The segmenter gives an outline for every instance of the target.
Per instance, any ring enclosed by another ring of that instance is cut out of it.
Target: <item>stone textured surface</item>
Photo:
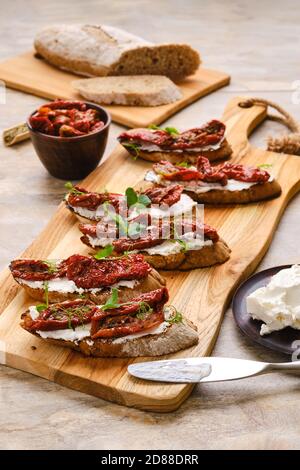
[[[249,379],[237,382],[199,385],[179,410],[171,414],[148,413],[119,406],[69,390],[36,377],[0,366],[0,448],[5,449],[135,449],[153,449],[226,448],[291,449],[299,447],[299,377],[280,374]],[[237,1],[179,0],[175,2],[164,0],[124,0],[120,1],[94,0],[54,0],[47,2],[28,0],[25,9],[22,0],[16,0],[5,4],[5,13],[0,16],[0,60],[31,48],[33,35],[41,26],[54,22],[101,22],[122,27],[156,41],[187,41],[200,50],[204,64],[208,67],[221,69],[232,74],[232,85],[201,100],[176,115],[171,122],[175,127],[188,128],[220,114],[229,98],[238,94],[257,95],[277,101],[300,119],[299,105],[292,104],[292,83],[299,78],[297,41],[300,16],[298,0],[278,1],[275,6],[272,0]],[[28,142],[9,149],[0,146],[0,214],[1,220],[0,243],[0,268],[4,267],[27,246],[51,217],[64,192],[63,183],[48,176],[34,153],[32,145]],[[300,261],[299,229],[299,195],[290,204],[279,226],[270,249],[259,268]],[[230,309],[226,315],[213,355],[229,356],[268,361],[282,361],[286,358],[252,344],[236,329]],[[0,130],[22,121],[43,100],[7,89],[7,103],[0,105]],[[250,139],[255,145],[264,146],[267,134],[284,131],[275,123],[265,123]],[[106,156],[112,150],[121,127],[112,125]]]

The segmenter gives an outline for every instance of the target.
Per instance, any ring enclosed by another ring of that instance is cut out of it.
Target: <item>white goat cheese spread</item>
[[[47,331],[37,330],[37,334],[44,339],[55,339],[75,342],[75,343],[85,338],[89,338],[85,341],[91,346],[95,343],[90,337],[91,322],[87,324],[81,325],[74,328],[70,328],[58,330]],[[122,337],[117,338],[111,342],[117,344],[126,342],[133,339],[149,335],[162,334],[170,325],[169,321],[164,321],[159,325],[150,329]],[[39,316],[39,313],[34,305],[29,308],[30,317],[34,320]],[[172,313],[166,306],[165,311],[165,319],[168,320]]]
[[[165,306],[164,311],[164,316],[166,321],[163,322],[157,326],[150,329],[132,334],[125,336],[117,338],[112,342],[115,344],[122,343],[138,338],[149,335],[155,335],[163,333],[170,325],[171,324],[167,321],[172,315],[172,310]]]
[[[101,291],[104,287],[95,288],[87,289],[81,288],[76,286],[75,282],[66,278],[57,278],[47,281],[48,285],[48,292],[72,293],[76,293],[81,294],[88,292],[95,294]],[[20,283],[36,289],[44,289],[45,285],[44,281],[31,281],[18,278],[16,280]],[[110,288],[117,287],[127,287],[133,289],[139,281],[135,280],[122,280],[110,286]]]
[[[180,200],[173,205],[169,206],[165,204],[152,204],[150,207],[143,210],[142,214],[149,214],[152,219],[162,219],[166,218],[175,217],[184,214],[191,213],[194,207],[197,206],[197,202],[185,194],[181,194]],[[138,210],[133,210],[129,217],[129,221],[131,221],[137,217],[141,212],[137,211]]]
[[[75,329],[71,328],[49,331],[45,331],[37,330],[37,334],[41,337],[45,339],[47,338],[51,339],[55,339],[75,342],[79,341],[85,338],[90,336],[90,332],[91,324],[89,323],[83,325],[77,326]]]
[[[246,182],[240,181],[233,179],[228,179],[227,184],[223,186],[217,183],[208,183],[200,181],[179,181],[178,183],[182,185],[186,191],[191,191],[197,194],[208,192],[212,190],[240,191],[246,189],[248,189],[258,183],[254,182]],[[156,174],[152,169],[145,174],[145,180],[148,181],[161,184],[167,186],[176,183],[175,181],[164,180],[161,176]],[[274,178],[271,175],[268,182],[272,182]]]
[[[296,329],[300,329],[300,265],[295,265],[290,268],[281,270],[277,274],[273,276],[269,284],[265,287],[261,287],[249,295],[246,300],[247,308],[247,312],[251,315],[253,319],[259,320],[263,322],[260,333],[262,335],[268,334],[274,331],[280,330],[288,326]]]
[[[175,240],[166,240],[161,244],[149,248],[145,248],[142,250],[138,250],[144,252],[150,255],[160,255],[165,256],[178,253],[182,251],[182,244],[181,244]],[[195,238],[193,232],[189,232],[181,236],[180,240],[186,242],[186,251],[195,250],[201,250],[204,246],[208,246],[213,244],[212,240],[205,240],[204,238],[200,237]],[[105,246],[102,242],[103,239],[99,239],[91,237],[89,239],[91,246]],[[113,242],[113,239],[105,239],[106,245]],[[134,253],[139,252],[136,250],[135,250],[130,253]]]
[[[148,143],[144,143],[141,145],[139,145],[139,149],[143,151],[151,152],[174,153],[183,153],[183,152],[187,153],[209,151],[217,150],[220,148],[224,138],[220,141],[220,142],[214,145],[209,145],[197,148],[181,149],[163,149],[160,147],[154,144]]]

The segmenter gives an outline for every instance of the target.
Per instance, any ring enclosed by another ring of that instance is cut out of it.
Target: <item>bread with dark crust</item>
[[[160,162],[162,160],[170,161],[172,164],[176,164],[184,162],[195,164],[200,154],[205,157],[211,162],[222,160],[229,159],[232,153],[231,147],[227,140],[225,139],[219,148],[215,150],[210,150],[198,152],[190,152],[186,151],[180,152],[149,152],[141,150],[138,151],[138,158],[142,158],[142,159],[156,163]],[[130,147],[125,149],[131,154]],[[133,156],[136,157],[135,153]]]
[[[220,239],[211,245],[206,245],[199,250],[190,250],[168,255],[159,255],[161,254],[149,255],[146,251],[141,251],[138,253],[142,254],[147,262],[156,269],[167,270],[188,270],[207,267],[226,262],[229,259],[231,251],[225,241]],[[81,237],[81,241],[92,248],[95,249],[90,243],[87,236]]]
[[[206,192],[200,193],[184,190],[190,197],[199,203],[215,205],[232,204],[245,204],[253,202],[257,202],[274,198],[280,196],[281,192],[281,185],[275,180],[269,182],[255,184],[249,188],[235,191],[221,190],[211,190]]]
[[[90,338],[85,338],[77,342],[67,341],[60,339],[52,339],[48,338],[43,340],[55,345],[60,346],[67,347],[80,352],[86,356],[101,357],[116,357],[123,358],[127,357],[154,356],[160,356],[173,353],[190,347],[197,344],[199,340],[197,329],[193,323],[184,318],[182,322],[170,324],[161,334],[151,334],[135,338],[129,338],[123,337],[122,341],[115,341],[111,339],[102,339],[98,338],[94,340]],[[40,338],[39,334],[31,332],[25,328],[26,320],[30,320],[29,310],[22,315],[21,326],[30,333]]]
[[[132,298],[144,293],[157,289],[166,285],[165,279],[154,269],[152,269],[146,278],[137,280],[137,284],[134,288],[124,287],[118,287],[119,301],[123,303],[128,301]],[[79,298],[79,293],[65,293],[53,291],[48,291],[48,299],[50,303],[56,303],[68,300],[73,300]],[[111,288],[106,288],[96,294],[86,291],[84,293],[85,297],[91,300],[99,305],[103,305],[107,301],[111,294]],[[45,293],[44,289],[38,288],[34,288],[22,283],[15,279],[24,289],[29,296],[36,300],[43,302],[45,301]]]

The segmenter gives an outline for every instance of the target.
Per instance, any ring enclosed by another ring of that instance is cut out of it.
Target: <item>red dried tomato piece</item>
[[[240,181],[246,182],[261,183],[268,181],[271,175],[266,171],[259,168],[250,167],[238,164],[225,163],[222,167],[222,172],[230,179],[234,179]]]
[[[167,288],[162,288],[141,295],[115,309],[103,310],[96,312],[92,318],[91,333],[92,338],[105,338],[123,336],[154,327],[164,321],[163,306],[168,301],[169,297]],[[141,304],[147,306],[148,310],[143,318],[135,316],[140,312]]]
[[[95,210],[102,204],[106,202],[110,203],[117,211],[121,203],[124,202],[124,196],[120,194],[114,193],[103,193],[89,192],[83,188],[78,186],[74,186],[76,190],[84,194],[69,193],[68,199],[68,203],[72,206],[77,207],[82,207],[86,208],[90,210]]]
[[[180,185],[174,185],[166,187],[160,186],[159,185],[152,188],[150,188],[142,193],[146,195],[150,198],[152,204],[165,204],[171,206],[179,201],[184,188]]]
[[[153,168],[156,173],[160,175],[165,179],[173,181],[182,181],[199,180],[203,178],[203,175],[197,170],[193,168],[189,168],[177,166],[167,161],[161,161],[158,163],[153,165]]]
[[[38,318],[34,320],[27,319],[25,326],[31,331],[51,331],[69,328],[75,328],[78,326],[90,323],[93,315],[97,310],[97,306],[91,301],[84,299],[78,299],[73,301],[68,301],[51,305],[40,313]]]
[[[21,259],[19,260],[15,260],[11,262],[9,267],[14,278],[16,278],[33,281],[43,281],[52,279],[56,277],[57,273],[53,271],[49,263],[39,260],[35,260]]]
[[[98,288],[106,286],[110,286],[122,280],[141,279],[147,277],[152,267],[145,261],[143,255],[135,255],[127,256],[123,258],[114,260],[110,259],[96,260],[95,258],[78,255],[73,255],[66,260],[67,266],[67,278],[74,281],[77,287],[88,289],[93,288]]]

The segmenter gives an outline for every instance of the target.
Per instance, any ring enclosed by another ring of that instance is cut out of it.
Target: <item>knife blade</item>
[[[216,357],[201,357],[199,358],[189,358],[144,362],[132,364],[128,366],[128,372],[135,377],[146,380],[175,383],[183,383],[214,382],[240,379],[265,373],[270,372],[276,368],[271,364],[262,362],[240,359]]]

